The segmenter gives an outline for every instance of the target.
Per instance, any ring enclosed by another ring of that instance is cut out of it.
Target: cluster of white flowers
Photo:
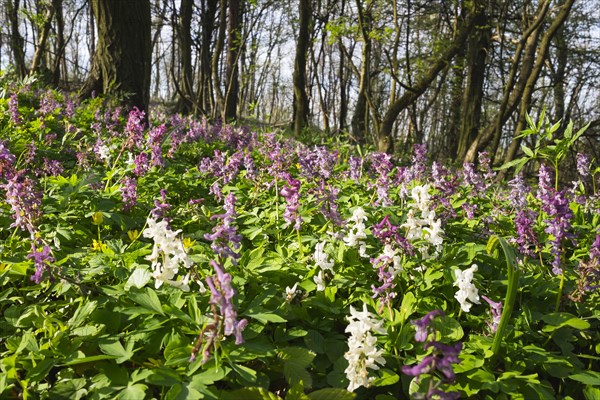
[[[110,162],[111,155],[110,154],[110,149],[107,145],[103,144],[100,144],[97,148],[97,153],[99,158],[109,164]]]
[[[407,215],[407,221],[401,227],[407,230],[406,238],[411,241],[425,238],[435,249],[433,256],[437,256],[442,250],[443,237],[441,236],[444,232],[441,227],[441,220],[436,218],[436,212],[430,209],[430,201],[431,197],[429,193],[430,184],[414,187],[411,192],[411,197],[413,201],[409,206],[411,208]],[[419,247],[419,249],[425,258],[429,256],[429,250],[427,246]]]
[[[153,239],[154,243],[153,252],[145,258],[152,262],[153,274],[155,281],[155,286],[157,289],[164,283],[177,287],[185,291],[189,291],[189,281],[190,277],[189,273],[180,280],[175,279],[181,264],[188,270],[193,263],[186,253],[182,241],[176,237],[182,230],[173,231],[168,227],[168,223],[164,220],[158,222],[154,219],[150,217],[147,222],[147,227],[143,232],[144,237]]]
[[[403,271],[403,267],[401,263],[401,259],[399,254],[399,250],[395,248],[390,244],[386,244],[383,251],[382,256],[390,259],[393,264],[393,268],[391,269],[394,279],[399,272]],[[374,264],[374,269],[376,266]]]
[[[358,246],[359,250],[359,255],[362,257],[369,257],[366,253],[366,244],[361,240],[367,238],[365,230],[366,228],[364,221],[368,220],[367,219],[364,209],[359,206],[353,213],[352,217],[348,220],[349,230],[347,234],[343,240],[347,246],[352,247]],[[352,223],[352,226],[349,225]]]
[[[300,291],[298,289],[297,291],[298,283],[297,281],[292,287],[286,286],[285,291],[286,292],[284,297],[286,302],[286,303],[290,303],[296,296]]]
[[[378,370],[380,366],[385,365],[386,361],[382,356],[383,350],[376,348],[377,338],[370,333],[386,334],[386,330],[383,327],[383,321],[377,319],[367,310],[367,306],[363,302],[363,311],[357,311],[350,305],[349,325],[346,328],[346,332],[351,334],[348,340],[348,345],[349,349],[344,356],[349,364],[345,371],[346,376],[349,381],[347,390],[351,392],[361,386],[368,387],[374,378],[370,378],[367,369]]]
[[[317,285],[317,291],[323,291],[325,288],[325,279],[324,272],[329,271],[333,274],[333,270],[334,262],[327,257],[329,256],[325,253],[324,248],[327,242],[319,242],[315,248],[315,252],[313,257],[315,262],[315,266],[319,269],[318,273],[314,276],[313,280]]]
[[[478,266],[474,263],[471,267],[463,271],[459,269],[455,270],[456,282],[455,280],[454,286],[458,286],[459,290],[455,295],[455,297],[460,304],[461,308],[464,312],[469,312],[472,304],[479,304],[480,300],[476,286],[472,282],[474,273],[478,270]]]

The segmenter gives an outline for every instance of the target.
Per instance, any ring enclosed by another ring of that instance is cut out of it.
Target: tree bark
[[[540,43],[537,56],[531,73],[526,82],[522,97],[519,103],[519,118],[513,136],[515,137],[511,143],[504,160],[504,164],[513,160],[520,146],[522,139],[515,138],[524,130],[526,122],[526,116],[531,106],[531,102],[536,83],[541,71],[545,64],[550,44],[554,36],[558,30],[564,23],[569,15],[575,0],[567,0],[560,6],[560,10],[551,24],[549,28],[545,31]]]
[[[309,118],[309,102],[306,87],[306,68],[310,38],[310,22],[312,10],[311,3],[312,0],[299,0],[299,32],[297,41],[294,65],[293,80],[294,93],[293,102],[293,131],[296,136],[300,135],[303,129],[308,126]]]
[[[367,100],[369,89],[371,76],[370,71],[371,53],[372,43],[369,34],[372,27],[372,17],[371,12],[372,2],[368,1],[365,10],[362,6],[362,0],[357,0],[356,2],[358,13],[358,19],[360,34],[363,43],[361,54],[361,64],[359,78],[359,85],[358,96],[351,122],[352,135],[357,143],[364,145],[366,141],[369,113],[368,115]]]
[[[215,98],[215,102],[213,110],[213,117],[222,116],[222,111],[224,108],[224,95],[221,86],[221,74],[219,70],[219,65],[225,42],[227,23],[227,0],[219,0],[219,27],[211,62],[213,83]]]
[[[41,72],[43,59],[45,55],[46,49],[46,45],[50,32],[52,19],[53,19],[56,9],[54,6],[56,4],[52,3],[47,5],[46,14],[38,39],[38,43],[37,43],[30,70],[30,74],[36,74]]]
[[[239,88],[239,77],[238,58],[241,39],[242,15],[241,4],[241,0],[229,0],[227,34],[228,38],[227,47],[226,72],[226,87],[224,103],[223,117],[224,121],[231,121],[237,119],[237,111]]]
[[[180,62],[180,68],[179,87],[180,91],[177,102],[176,111],[183,114],[188,114],[192,111],[195,102],[194,97],[192,67],[192,60],[191,47],[192,43],[191,28],[191,24],[193,9],[193,0],[182,0],[180,7],[180,14],[177,32]]]
[[[475,23],[476,27],[468,42],[467,63],[468,73],[467,80],[467,84],[462,101],[463,109],[462,114],[460,131],[457,151],[454,155],[455,159],[462,160],[467,151],[470,144],[476,137],[479,129],[486,71],[486,60],[489,49],[491,34],[484,4],[478,4],[475,19]]]
[[[13,60],[15,69],[18,77],[22,79],[27,75],[27,69],[25,63],[24,44],[24,40],[19,30],[19,22],[18,13],[20,5],[20,0],[6,0],[5,3],[7,17],[10,24],[11,36],[10,46],[13,54]]]
[[[97,24],[98,34],[98,40],[91,64],[89,75],[80,92],[80,98],[86,98],[91,96],[93,92],[107,94],[126,94],[125,102],[128,106],[137,107],[141,110],[147,112],[149,101],[151,65],[151,31],[150,8],[149,0],[92,0],[91,4]]]
[[[466,41],[474,25],[474,19],[472,15],[468,15],[466,20],[463,21],[455,38],[433,63],[429,69],[425,71],[405,93],[389,106],[382,120],[377,136],[378,143],[377,144],[378,151],[390,153],[393,149],[393,135],[392,137],[393,126],[399,114],[408,107],[422,95],[439,74],[459,51]]]

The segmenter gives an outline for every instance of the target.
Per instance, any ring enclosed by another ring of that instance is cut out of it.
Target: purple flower
[[[576,164],[578,173],[579,173],[582,178],[586,178],[590,173],[590,160],[589,155],[588,155],[584,153],[577,153]]]
[[[490,299],[484,295],[480,296],[490,305],[492,314],[492,322],[487,322],[490,328],[492,333],[496,332],[501,319],[503,304],[500,302],[495,302]]]
[[[10,205],[13,212],[12,218],[16,220],[10,227],[18,227],[23,230],[27,230],[33,236],[36,231],[36,224],[42,214],[41,205],[42,194],[38,191],[36,191],[34,183],[30,178],[25,176],[25,170],[21,170],[8,176],[7,183],[0,186],[5,189],[6,202]]]
[[[457,343],[453,345],[448,345],[437,342],[427,342],[424,347],[426,349],[432,347],[434,348],[433,354],[425,357],[420,363],[415,366],[403,366],[401,371],[405,374],[411,376],[418,376],[431,373],[436,370],[442,373],[445,379],[445,381],[450,382],[455,379],[455,374],[451,365],[460,362],[458,356],[462,349],[462,343]]]
[[[222,220],[212,229],[212,233],[204,235],[205,239],[212,242],[211,249],[223,259],[230,258],[235,265],[241,254],[234,251],[241,247],[242,236],[237,233],[237,229],[234,224],[236,216],[235,207],[235,203],[236,199],[233,193],[229,193],[225,200],[224,208],[226,213],[211,216],[211,220],[216,219]]]
[[[526,208],[518,210],[515,217],[516,235],[514,241],[517,245],[520,253],[527,256],[532,257],[535,255],[535,249],[539,248],[539,243],[535,231],[533,230],[534,222],[537,216],[533,210]]]
[[[411,160],[411,174],[413,179],[422,179],[423,176],[426,170],[427,152],[426,145],[422,144],[415,144],[414,146],[412,159]]]
[[[137,179],[129,177],[125,177],[122,182],[121,193],[123,205],[122,206],[123,211],[129,211],[136,204],[137,200]]]
[[[151,148],[151,164],[154,166],[163,167],[166,165],[164,159],[162,155],[162,149],[161,145],[167,130],[166,126],[162,123],[161,125],[149,131],[148,136],[148,143]]]
[[[8,101],[8,104],[9,110],[13,124],[18,126],[22,123],[22,119],[19,112],[18,105],[19,107],[18,97],[16,93],[13,93],[10,97]]]
[[[236,311],[232,301],[236,293],[231,284],[232,277],[229,273],[225,273],[220,265],[212,259],[210,262],[216,273],[216,277],[207,277],[206,280],[211,292],[211,296],[210,303],[218,306],[224,321],[224,335],[229,336],[234,335],[236,339],[234,343],[239,344],[244,342],[242,333],[247,324],[247,319],[238,320]]]
[[[125,132],[128,136],[127,135],[126,147],[131,150],[136,146],[140,150],[143,146],[143,135],[145,127],[145,113],[141,111],[136,107],[134,107],[129,114],[127,123],[125,128]]]
[[[411,323],[416,327],[415,340],[418,342],[425,342],[429,334],[428,328],[430,325],[434,317],[439,315],[444,317],[444,314],[442,310],[437,309],[430,312],[420,319],[416,320],[412,320]]]
[[[6,173],[13,173],[14,165],[16,159],[15,155],[11,153],[9,149],[6,146],[6,142],[0,139],[0,178]]]
[[[466,161],[463,165],[462,175],[464,184],[467,186],[471,186],[477,193],[482,193],[486,190],[486,186],[481,176],[475,169],[473,164]]]
[[[45,157],[43,158],[44,162],[44,171],[46,175],[54,176],[58,176],[61,175],[64,170],[63,166],[62,165],[59,160],[51,160]]]
[[[294,230],[300,230],[302,219],[298,212],[300,195],[299,193],[301,184],[299,180],[293,179],[290,174],[286,174],[287,184],[281,188],[280,194],[286,199],[286,209],[283,216],[287,224],[294,222]]]
[[[140,152],[134,159],[134,164],[135,166],[133,172],[136,176],[140,177],[144,175],[149,169],[150,168],[147,153],[143,152]]]
[[[167,192],[165,189],[161,189],[160,192],[161,197],[161,201],[155,200],[154,201],[155,208],[151,210],[151,215],[156,219],[165,218],[165,214],[169,209],[170,211],[171,205],[166,202],[166,198]]]
[[[393,224],[389,221],[389,215],[386,215],[380,222],[372,227],[373,236],[380,240],[383,245],[389,244],[400,247],[407,255],[414,255],[414,249],[408,240],[400,234],[398,226]]]
[[[41,250],[32,243],[32,251],[27,256],[28,259],[34,259],[34,265],[36,269],[35,273],[31,276],[31,280],[37,284],[41,284],[43,273],[48,269],[48,265],[52,262],[54,262],[54,259],[51,255],[51,251],[50,246],[44,245]]]
[[[327,148],[320,146],[316,146],[312,149],[303,149],[299,155],[299,162],[301,175],[307,178],[320,179],[326,180],[330,178],[338,158],[338,153],[329,151]]]
[[[350,178],[358,182],[360,179],[362,175],[362,171],[364,159],[362,157],[358,157],[352,156],[349,160],[349,165],[350,169],[349,174],[350,174]]]

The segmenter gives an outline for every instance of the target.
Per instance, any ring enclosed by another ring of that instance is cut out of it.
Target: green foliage
[[[430,383],[443,380],[439,370],[417,380],[401,371],[404,364],[413,366],[435,353],[415,339],[416,321],[433,310],[444,311],[430,322],[427,340],[445,344],[463,343],[458,363],[451,365],[457,379],[442,386],[467,398],[593,398],[599,394],[600,293],[585,289],[584,267],[599,262],[591,257],[600,222],[596,195],[570,203],[574,241],[563,242],[564,283],[549,270],[553,256],[546,230],[549,217],[536,197],[527,195],[528,207],[538,215],[531,225],[539,242],[534,257],[523,257],[516,245],[515,208],[504,185],[497,185],[479,173],[481,188],[454,170],[443,178],[453,191],[430,178],[429,166],[421,174],[412,166],[379,172],[374,154],[362,154],[348,144],[322,138],[318,145],[335,145],[336,152],[303,144],[267,132],[253,138],[241,128],[211,126],[197,121],[153,121],[151,129],[144,129],[138,148],[127,129],[127,117],[100,97],[66,110],[70,96],[55,92],[42,93],[44,100],[30,90],[18,91],[19,124],[12,119],[6,98],[0,100],[0,143],[14,155],[14,163],[2,152],[0,220],[0,399],[241,399],[328,400],[422,398]],[[348,393],[350,305],[359,312],[364,304],[382,329],[372,334],[374,348],[381,352],[380,369],[365,369],[369,382]],[[155,242],[148,236],[148,218],[163,202],[162,213],[193,265],[181,266],[173,281],[180,284],[189,271],[189,292],[160,279],[152,262]],[[205,279],[217,275],[210,261],[217,261],[231,277],[233,310],[248,322],[240,344],[223,332],[218,308]],[[13,171],[21,171],[40,195],[33,232],[13,226],[15,199],[6,195]],[[556,126],[531,125],[540,142],[525,157],[559,165],[580,134],[567,127],[561,139],[555,139]],[[226,211],[219,196],[236,195],[234,226],[241,239],[237,262],[218,255],[205,235],[213,233]],[[490,308],[482,300],[465,313],[456,298],[456,270],[464,271],[473,264],[479,265],[472,282],[481,294],[505,305],[495,333],[491,327]],[[431,198],[426,210],[442,223],[439,250],[432,242],[431,224],[409,237],[415,218],[425,220],[413,191],[424,190]],[[166,132],[158,145],[163,161],[138,174],[132,161],[142,153],[152,158],[152,134],[163,123]],[[299,232],[286,219],[291,179],[300,181],[297,212],[302,221]],[[365,212],[364,252],[349,240],[352,214],[360,208]],[[30,280],[36,271],[31,246],[48,247],[53,260],[44,261],[41,283]],[[398,241],[379,239],[376,226],[387,217],[408,249],[402,250]],[[137,198],[131,207],[124,207],[127,178],[137,181]],[[391,289],[381,289],[390,297],[374,296],[373,289],[382,287],[382,272],[393,272]],[[356,177],[349,176],[350,157],[363,157]],[[315,250],[320,242],[330,269],[320,267]],[[378,198],[383,184],[388,183],[389,205]],[[387,269],[372,263],[383,255],[387,256]],[[41,103],[54,100],[56,105],[41,113]],[[63,170],[50,171],[49,161],[58,161]],[[342,225],[329,216],[338,211]],[[333,161],[324,167],[319,163],[329,156]],[[36,147],[35,157],[29,154],[32,141]],[[218,169],[206,166],[221,159]],[[335,190],[334,202],[326,197]]]

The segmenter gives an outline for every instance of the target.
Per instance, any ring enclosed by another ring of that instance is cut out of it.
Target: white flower
[[[478,266],[474,263],[472,266],[464,271],[459,269],[455,270],[456,280],[453,286],[458,286],[459,290],[455,295],[455,297],[460,304],[461,308],[464,312],[469,312],[472,304],[479,304],[480,302],[477,288],[472,282],[474,272],[478,271]]]
[[[369,387],[374,378],[370,377],[367,369],[378,370],[380,366],[385,365],[386,361],[382,356],[383,350],[376,348],[377,338],[372,333],[386,334],[386,330],[383,327],[383,321],[377,319],[367,310],[367,306],[363,302],[363,311],[358,311],[350,306],[349,324],[346,329],[346,332],[351,334],[348,340],[348,345],[349,349],[344,356],[348,362],[348,366],[345,371],[347,379],[349,380],[348,391],[353,391],[361,386]]]
[[[353,213],[352,217],[348,221],[348,225],[353,224],[349,229],[348,233],[344,239],[343,239],[347,246],[353,247],[355,246],[359,246],[363,244],[362,239],[365,239],[367,237],[365,231],[366,227],[363,221],[367,220],[366,214],[362,208],[358,207]]]
[[[429,191],[430,185],[429,184],[422,186],[415,186],[411,192],[411,196],[415,204],[420,211],[424,212],[429,210],[429,206],[430,198]]]
[[[324,251],[324,247],[326,244],[326,242],[321,242],[316,245],[315,249],[314,258],[316,266],[317,266],[324,270],[329,270],[333,271],[334,262],[328,259],[328,255]]]
[[[438,219],[430,223],[430,227],[424,227],[423,230],[425,233],[425,237],[431,244],[435,246],[438,251],[441,251],[441,246],[443,242],[443,237],[439,236],[445,232],[441,229],[441,221],[442,220]]]
[[[181,280],[175,280],[175,278],[181,264],[189,270],[193,263],[186,253],[182,241],[176,237],[182,230],[172,231],[165,220],[158,222],[150,217],[147,222],[147,227],[142,233],[144,237],[153,239],[154,245],[151,254],[145,258],[152,262],[153,276],[156,281],[155,286],[157,289],[164,283],[177,287],[185,291],[189,291],[189,274]]]
[[[290,287],[286,287],[285,291],[286,291],[285,297],[285,301],[288,303],[290,303],[295,297],[297,293],[297,289],[298,283],[297,281],[290,289]]]
[[[101,160],[105,161],[110,164],[110,149],[107,145],[103,144],[102,144],[97,147],[98,156],[99,156]]]
[[[313,277],[314,282],[317,284],[317,291],[324,291],[325,289],[325,283],[324,279],[323,272],[322,270],[319,270],[318,274]]]

